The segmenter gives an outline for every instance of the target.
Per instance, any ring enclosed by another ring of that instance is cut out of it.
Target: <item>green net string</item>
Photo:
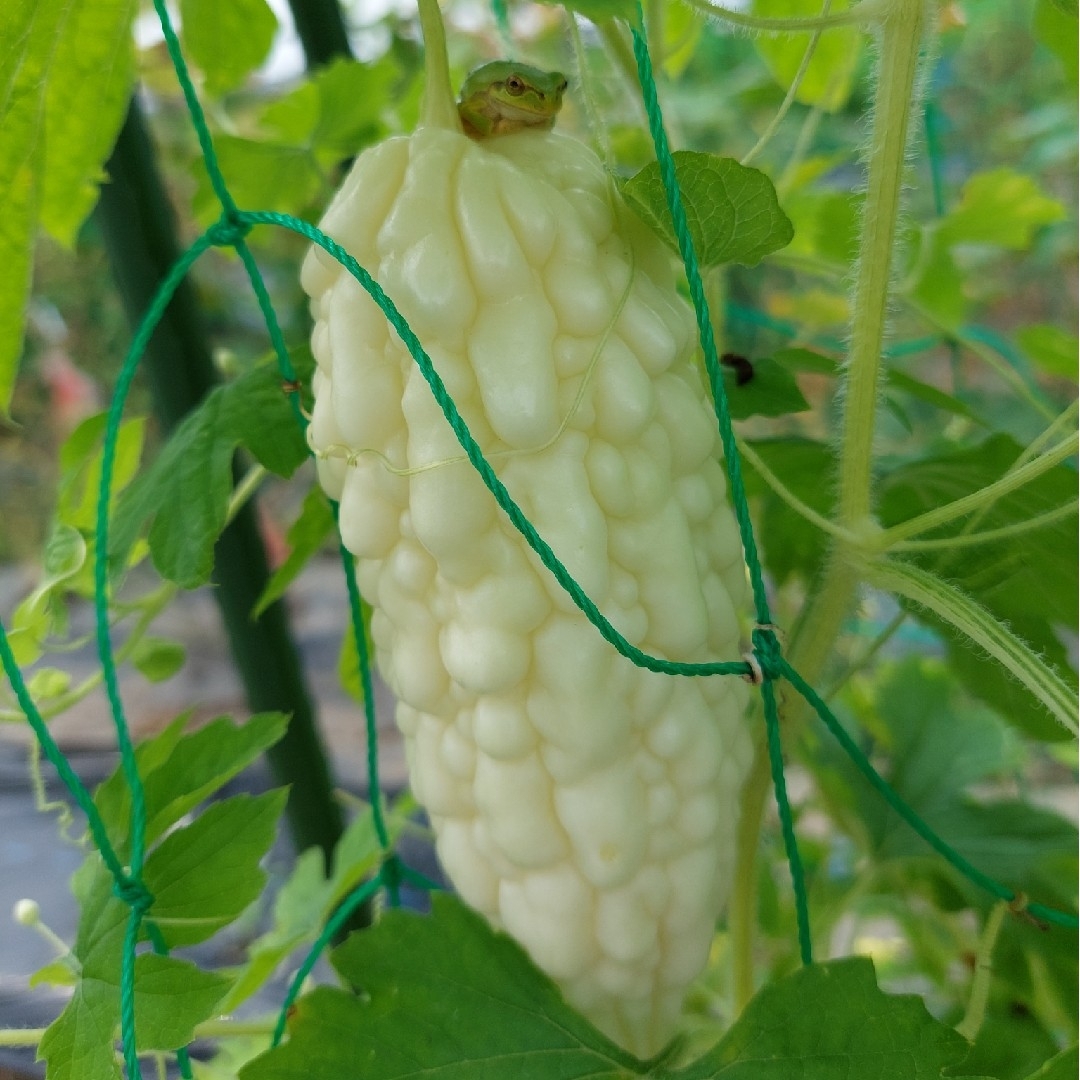
[[[804,965],[812,963],[812,945],[805,879],[787,792],[779,727],[779,716],[772,680],[775,676],[775,664],[762,664],[762,660],[779,654],[760,563],[722,374],[705,289],[692,239],[657,96],[641,4],[637,5],[637,23],[631,27],[634,53],[643,100],[667,202],[690,291],[728,473],[733,507],[737,519],[758,622],[754,643],[761,676],[759,682],[765,720],[771,776],[795,900],[800,957]]]
[[[140,929],[154,901],[140,879],[145,833],[145,811],[137,769],[120,698],[107,623],[108,578],[107,569],[108,511],[119,426],[132,377],[148,340],[176,288],[195,261],[212,246],[235,247],[250,278],[284,379],[290,383],[296,380],[263,279],[243,238],[254,225],[285,227],[319,245],[349,271],[383,311],[408,348],[469,459],[515,527],[605,639],[637,665],[663,673],[690,676],[739,674],[759,682],[765,706],[770,762],[796,899],[801,955],[810,962],[810,935],[804,882],[785,785],[774,682],[784,677],[808,702],[865,777],[907,823],[964,877],[994,897],[1022,906],[1035,917],[1063,927],[1077,928],[1077,917],[1039,904],[1028,904],[1012,890],[978,871],[929,827],[879,775],[822,700],[782,656],[771,624],[715,347],[658,104],[644,31],[634,28],[634,50],[656,150],[691,286],[732,484],[732,492],[752,576],[759,624],[753,635],[753,662],[680,663],[642,653],[618,634],[532,526],[495,475],[409,325],[372,277],[342,248],[316,228],[286,214],[239,211],[229,193],[215,156],[211,136],[162,1],[154,0],[223,215],[175,264],[155,297],[132,342],[117,385],[107,427],[98,505],[95,609],[98,622],[98,646],[125,773],[132,792],[132,858],[130,867],[122,866],[89,795],[50,736],[17,667],[4,628],[0,625],[0,661],[39,743],[86,816],[91,834],[115,882],[116,893],[130,906],[121,976],[121,1031],[128,1077],[141,1077],[135,1046],[134,1011],[134,959]],[[306,958],[281,1011],[275,1042],[283,1036],[286,1015],[316,960],[351,914],[383,887],[393,903],[402,880],[428,890],[436,885],[401,863],[392,851],[382,812],[378,783],[377,738],[360,596],[351,557],[342,552],[353,630],[361,663],[369,753],[370,794],[379,840],[387,854],[377,876],[354,891],[334,914]],[[165,952],[164,943],[148,918],[145,925],[155,949]],[[182,1076],[192,1075],[185,1049],[177,1054]],[[293,394],[297,421],[306,423]]]

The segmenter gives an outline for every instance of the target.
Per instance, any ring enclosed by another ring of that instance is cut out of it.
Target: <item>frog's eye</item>
[[[508,93],[514,96],[518,96],[525,92],[526,87],[524,82],[518,75],[510,75],[505,81],[505,87]]]

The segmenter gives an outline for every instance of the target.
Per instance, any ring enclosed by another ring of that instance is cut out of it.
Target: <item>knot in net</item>
[[[154,903],[154,896],[142,882],[129,876],[125,876],[116,880],[113,885],[113,894],[140,915],[145,914]]]
[[[237,247],[245,238],[252,228],[252,224],[244,219],[237,210],[226,210],[218,220],[206,231],[206,237],[211,246],[220,247]]]
[[[756,686],[765,680],[773,681],[784,675],[784,665],[779,637],[776,628],[771,624],[758,624],[750,635],[754,648],[747,660],[753,670],[749,678]]]

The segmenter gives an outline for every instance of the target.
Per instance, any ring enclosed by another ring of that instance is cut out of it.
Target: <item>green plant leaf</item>
[[[1059,816],[1012,798],[973,797],[973,786],[1012,773],[1022,761],[1022,745],[1008,726],[983,703],[966,699],[952,671],[939,661],[914,657],[885,667],[873,686],[870,724],[864,724],[874,742],[863,747],[898,794],[924,821],[983,873],[1043,902],[1069,902],[1052,883],[1055,875],[1047,871],[1061,859],[1075,856],[1077,828]],[[849,808],[848,827],[863,837],[873,858],[879,862],[895,860],[924,867],[929,856],[932,874],[946,875],[976,904],[986,901],[985,893],[948,868],[859,775],[837,746],[820,746],[819,763],[844,778],[839,788],[823,773],[822,785]]]
[[[134,80],[133,22],[137,8],[136,0],[85,0],[68,4],[68,14],[50,65],[46,95],[45,166],[42,182],[41,224],[65,246],[73,246],[79,228],[96,204],[103,165],[111,151],[127,111]]]
[[[361,677],[359,653],[350,620],[344,631],[338,656],[337,671],[340,684],[349,696],[360,705],[365,701]],[[369,658],[376,656],[370,628],[372,609],[365,601],[361,600],[361,608],[363,625]]]
[[[1034,10],[1033,27],[1036,39],[1058,57],[1069,81],[1075,85],[1080,67],[1077,45],[1078,40],[1077,9],[1076,0],[1037,0]]]
[[[45,575],[43,583],[54,584],[64,581],[79,572],[86,560],[87,546],[81,534],[69,525],[57,524],[47,537],[42,555]]]
[[[786,348],[775,352],[773,358],[778,362],[793,371],[803,371],[834,376],[838,375],[839,369],[837,361],[829,357],[805,348]]]
[[[1030,358],[1046,373],[1076,380],[1080,350],[1080,342],[1076,335],[1051,325],[1040,324],[1025,327],[1016,334],[1018,342]]]
[[[785,246],[794,236],[791,223],[780,207],[773,184],[764,173],[741,165],[733,159],[689,151],[676,151],[673,156],[691,236],[701,269],[733,262],[753,266],[764,256]],[[622,190],[629,204],[672,249],[679,251],[658,164],[654,161],[623,184]]]
[[[761,498],[760,521],[761,550],[770,573],[779,584],[796,575],[811,582],[819,571],[827,547],[826,538],[821,530],[801,516],[772,491],[747,460],[743,466],[748,495]],[[833,497],[830,480],[836,468],[827,444],[804,439],[784,438],[752,441],[751,447],[769,469],[786,488],[812,509],[827,516]]]
[[[969,305],[964,274],[958,266],[946,235],[936,230],[925,230],[919,242],[929,246],[927,250],[919,256],[917,264],[920,269],[917,279],[907,285],[909,296],[950,327],[958,329],[967,317]]]
[[[859,66],[864,38],[860,30],[853,26],[832,27],[819,37],[814,54],[796,93],[796,100],[806,105],[818,107],[828,112],[836,112],[848,102]],[[809,38],[807,34],[783,35],[761,35],[754,37],[754,45],[778,83],[785,91],[789,88],[803,60]],[[755,15],[766,17],[813,17],[821,14],[820,0],[754,0],[752,8]]]
[[[996,1068],[984,1068],[1001,1076],[1025,1076],[1042,1068],[1060,1069],[1063,1064],[1050,1065],[1060,1047],[1060,1037],[1073,1023],[1078,1003],[1078,954],[1071,946],[1077,939],[1060,928],[1049,929],[1025,919],[1009,918],[1004,923],[993,954],[994,973],[987,1016],[972,1055],[984,1050],[997,1057]],[[1075,858],[1053,869],[1054,883],[1044,876],[1040,885],[1040,898],[1046,898],[1067,910],[1075,907]],[[1075,1048],[1071,1059],[1072,1073],[1066,1073],[1070,1080],[1077,1075]],[[999,1033],[1012,1042],[1002,1047]],[[1068,1065],[1070,1054],[1063,1055]]]
[[[247,961],[236,974],[236,980],[222,1008],[227,1013],[258,990],[280,964],[298,948],[313,943],[337,905],[358,885],[376,870],[383,855],[370,808],[355,817],[345,830],[334,851],[333,873],[326,877],[322,852],[312,848],[300,855],[289,877],[275,898],[272,928],[249,945]],[[392,838],[400,834],[401,818],[394,814],[387,823]]]
[[[277,27],[277,20],[265,0],[180,0],[181,39],[184,50],[202,70],[205,78],[205,88],[211,95],[219,95],[239,85],[247,75],[262,63],[268,55]]]
[[[131,655],[131,661],[144,677],[155,683],[165,681],[172,677],[183,667],[186,657],[186,649],[181,643],[153,636],[147,636],[140,641]]]
[[[136,1025],[137,1045],[140,1052],[176,1050],[192,1040],[195,1026],[215,1013],[229,985],[228,978],[217,973],[203,970],[190,961],[149,953],[136,957]]]
[[[636,0],[541,0],[542,3],[560,7],[565,7],[584,16],[594,22],[600,24],[609,19],[619,19],[631,26],[638,25],[638,6]]]
[[[987,542],[952,549],[904,553],[924,569],[949,579],[1044,656],[1063,679],[1076,681],[1055,626],[1077,627],[1076,591],[1080,586],[1074,554],[1080,539],[1074,514],[1045,525]],[[887,527],[977,491],[1003,476],[1021,456],[1024,449],[1007,435],[996,434],[972,448],[950,451],[890,469],[881,482],[880,521]],[[998,663],[980,653],[924,612],[918,616],[939,628],[949,645],[950,660],[970,691],[995,706],[1011,722],[1039,738],[1060,739],[1066,735],[1043,707],[1007,676]],[[1063,463],[997,501],[975,523],[976,532],[1011,528],[1068,503],[1076,497],[1076,474]],[[962,518],[932,533],[934,539],[963,535],[967,522]]]
[[[145,862],[144,879],[155,900],[148,915],[159,926],[170,948],[202,942],[236,918],[261,893],[266,877],[259,864],[274,841],[277,823],[286,803],[287,791],[277,790],[258,796],[243,794],[212,804],[189,825],[169,833]]]
[[[37,669],[27,681],[27,688],[35,702],[40,703],[44,700],[57,697],[66,692],[71,683],[71,673],[55,668],[45,667]]]
[[[221,425],[239,445],[245,446],[268,471],[287,479],[309,457],[309,451],[275,364],[263,363],[212,393],[220,396]],[[298,355],[293,355],[293,362],[299,369],[301,365]],[[297,371],[302,380],[307,372]]]
[[[334,518],[328,499],[317,483],[308,490],[299,514],[289,528],[286,538],[290,551],[283,563],[274,571],[254,609],[253,616],[257,618],[275,601],[281,597],[314,555],[321,549],[334,530]]]
[[[114,521],[109,555],[120,562],[136,538],[138,526],[148,518],[152,518],[148,541],[155,568],[166,578],[185,588],[193,588],[209,580],[213,565],[213,548],[226,523],[228,504],[232,489],[232,461],[238,440],[224,429],[221,413],[221,398],[213,395],[181,423],[151,467],[143,472],[121,499]]]
[[[133,79],[132,21],[135,8],[134,0],[102,0],[74,3],[69,0],[6,0],[0,11],[0,123],[0,199],[4,208],[0,236],[0,417],[7,415],[19,363],[37,227],[44,224],[61,243],[72,244],[78,228],[94,204],[102,165],[121,125]]]
[[[1077,1047],[1073,1047],[1056,1055],[1028,1077],[1025,1080],[1074,1080],[1080,1070],[1080,1058]]]
[[[287,1043],[253,1061],[241,1071],[242,1080],[356,1080],[400,1080],[422,1074],[432,1080],[472,1080],[519,1075],[535,1080],[584,1078],[609,1080],[643,1073],[647,1070],[588,1024],[564,1003],[554,985],[533,967],[523,950],[508,937],[493,932],[481,918],[449,895],[433,895],[430,918],[398,910],[387,912],[374,928],[354,934],[333,955],[333,964],[347,981],[363,988],[364,997],[322,987],[298,1002]]]
[[[222,1004],[222,1011],[228,1013],[260,989],[284,960],[302,945],[313,942],[321,929],[323,913],[329,891],[329,884],[324,873],[324,858],[321,849],[312,847],[299,855],[287,880],[275,898],[272,928],[248,945],[246,962],[234,972],[235,979],[228,996]]]
[[[328,881],[329,892],[323,914],[324,918],[378,866],[384,855],[374,823],[373,811],[368,807],[355,817],[340,838],[335,848],[332,863],[333,869]],[[400,836],[404,817],[400,812],[392,812],[385,823],[392,843]]]
[[[1057,1052],[1058,1043],[1053,1034],[1026,1009],[1013,1000],[997,1002],[997,1007],[989,1010],[968,1059],[964,1063],[965,1070],[978,1071],[1013,1080],[1026,1076]],[[1067,1080],[1073,1080],[1077,1075],[1075,1069]]]
[[[1034,232],[1040,227],[1065,219],[1065,209],[1060,202],[1045,195],[1034,178],[1006,167],[974,174],[964,185],[959,203],[942,221],[940,228],[943,239],[949,244],[968,243],[994,244],[1008,249],[1023,250],[1031,245]]]
[[[30,978],[28,984],[31,988],[41,985],[66,986],[75,986],[78,980],[78,967],[69,956],[51,962],[38,969]]]
[[[61,523],[54,523],[42,550],[43,575],[35,589],[19,603],[12,617],[9,630],[9,642],[17,663],[23,668],[40,659],[47,637],[64,624],[65,610],[57,595],[68,589],[87,566],[88,546],[81,533],[72,527]]]
[[[280,713],[259,713],[240,726],[227,717],[220,717],[194,732],[183,734],[189,717],[183,714],[155,738],[141,743],[136,748],[136,761],[143,781],[147,813],[146,841],[151,843],[202,801],[239,773],[283,736],[288,718]],[[119,768],[97,788],[94,799],[114,843],[120,850],[126,850],[130,810],[130,796],[123,771]]]
[[[94,982],[79,982],[71,999],[57,1018],[46,1030],[38,1047],[38,1057],[46,1062],[50,1080],[79,1080],[83,1077],[92,1076],[101,1080],[120,1080],[121,1076],[113,1047],[112,1030],[119,1018],[119,1007],[113,1008],[119,999],[118,986]]]
[[[359,655],[356,645],[355,637],[352,632],[351,627],[347,627],[343,634],[338,654],[337,669],[339,684],[352,700],[362,706],[364,699],[363,687],[361,677]]]
[[[82,905],[73,958],[81,973],[67,1006],[45,1032],[37,1052],[47,1063],[48,1075],[63,1080],[109,1080],[121,1077],[115,1054],[115,1037],[120,1018],[121,953],[130,909],[112,893],[113,879],[95,852],[73,878],[73,889]],[[136,1033],[139,1050],[174,1050],[191,1039],[195,1025],[210,1016],[230,985],[227,977],[203,971],[187,961],[151,955],[136,957],[135,980]]]
[[[378,137],[384,129],[381,118],[400,74],[398,66],[389,55],[373,63],[362,63],[339,57],[313,74],[313,81],[318,94],[319,110],[311,138],[313,146],[336,155],[354,154]]]
[[[363,996],[323,987],[299,1001],[289,1028],[289,1042],[245,1066],[241,1080],[402,1080],[422,1074],[432,1080],[475,1080],[520,1075],[535,1080],[620,1080],[634,1076],[687,1080],[826,1080],[872,1076],[879,1080],[941,1080],[943,1070],[965,1057],[969,1046],[955,1031],[934,1019],[916,996],[887,996],[876,985],[872,962],[862,958],[807,967],[761,990],[719,1044],[691,1065],[673,1070],[662,1060],[640,1062],[614,1045],[565,1004],[552,983],[537,971],[519,947],[449,895],[435,895],[430,918],[393,910],[375,928],[354,934],[332,957],[335,967]]]
[[[727,396],[733,418],[742,420],[756,415],[774,417],[804,411],[811,408],[789,370],[771,358],[766,357],[752,362],[753,376],[741,385],[726,366],[724,370]]]
[[[932,1017],[919,997],[886,995],[877,985],[872,962],[863,957],[806,966],[760,990],[720,1042],[697,1062],[676,1074],[679,1080],[833,1080],[858,1077],[879,1080],[941,1080],[944,1069],[957,1064],[968,1054],[968,1043],[951,1028]]]
[[[890,368],[887,377],[887,384],[890,389],[899,390],[917,399],[954,415],[962,416],[981,426],[987,425],[969,406],[959,399],[926,382],[917,379],[895,368]]]
[[[665,6],[663,26],[664,43],[663,54],[663,72],[670,79],[677,79],[687,67],[692,60],[704,30],[704,18],[687,4],[670,4]]]
[[[854,261],[857,254],[860,219],[864,197],[861,193],[824,191],[814,187],[793,187],[791,177],[785,174],[784,213],[792,223],[793,235],[787,254],[808,257],[827,264],[835,273],[837,280]],[[805,163],[805,169],[810,170],[815,165],[819,171],[826,174],[837,168],[850,165],[846,156],[832,156]]]
[[[232,487],[232,460],[238,446],[247,447],[264,467],[281,476],[289,476],[307,458],[307,449],[275,369],[265,363],[211,392],[204,402],[184,419],[152,465],[123,493],[117,508],[110,540],[110,557],[122,564],[146,519],[152,519],[148,540],[154,563],[162,575],[187,589],[209,579],[213,563],[213,548],[226,522]]]
[[[313,80],[309,78],[285,96],[271,99],[259,113],[259,127],[279,141],[300,146],[310,146],[315,125],[318,121],[320,107],[319,94]]]
[[[5,134],[0,143],[0,197],[4,205],[3,223],[0,227],[0,416],[7,416],[21,353],[26,302],[30,291],[32,261],[41,196],[41,187],[45,161],[44,114],[47,79],[57,36],[62,32],[68,6],[63,0],[13,0],[0,6],[0,41],[12,44],[0,53],[0,128]]]
[[[89,418],[78,426],[62,447],[61,456],[62,475],[58,491],[56,516],[58,520],[87,534],[95,529],[103,453],[103,439],[108,417],[103,413]],[[116,439],[110,500],[111,506],[115,508],[120,495],[136,476],[144,443],[146,421],[142,418],[134,418],[122,423]]]
[[[214,144],[220,167],[233,198],[240,207],[289,213],[296,213],[307,208],[323,189],[324,181],[311,150],[304,147],[221,134],[215,137]],[[192,207],[199,222],[207,226],[220,215],[221,208],[201,158],[192,166],[198,182]]]

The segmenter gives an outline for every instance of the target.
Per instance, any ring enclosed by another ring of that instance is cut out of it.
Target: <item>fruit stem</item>
[[[437,0],[419,0],[419,16],[425,48],[425,86],[420,127],[436,127],[461,133],[462,127],[458,113],[450,79],[444,25]]]

